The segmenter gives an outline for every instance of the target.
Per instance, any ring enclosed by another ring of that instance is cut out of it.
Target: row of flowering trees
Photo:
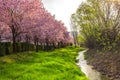
[[[39,45],[43,45],[41,47],[42,50],[44,44],[46,50],[50,49],[50,47],[51,45],[55,47],[56,45],[60,46],[58,45],[64,44],[64,45],[72,43],[72,39],[69,35],[69,34],[66,29],[64,25],[61,21],[56,20],[55,17],[50,14],[44,7],[41,1],[39,0],[0,0],[0,42],[11,42],[12,44],[12,48],[13,52],[17,52],[17,51],[16,47],[19,46],[15,44],[21,43],[34,44],[36,51],[40,50],[39,49]]]

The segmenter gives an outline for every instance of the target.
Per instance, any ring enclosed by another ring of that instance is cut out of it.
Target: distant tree
[[[72,14],[71,17],[71,31],[74,41],[75,48],[79,43],[78,42],[78,36],[79,30],[79,26],[76,22],[76,14]]]

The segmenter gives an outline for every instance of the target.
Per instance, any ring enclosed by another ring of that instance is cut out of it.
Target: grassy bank
[[[88,80],[85,76],[76,65],[75,62],[76,57],[78,54],[78,50],[82,50],[82,48],[80,49],[81,48],[67,47],[69,48],[58,49],[54,51],[49,52],[45,52],[41,51],[37,53],[35,52],[28,52],[16,54],[5,56],[0,58],[0,80]]]
[[[119,80],[120,78],[120,51],[101,51],[93,50],[89,50],[89,51],[85,53],[85,56],[89,64],[94,66],[94,68],[100,72],[111,80]]]

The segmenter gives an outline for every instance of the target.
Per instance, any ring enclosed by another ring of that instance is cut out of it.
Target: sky
[[[49,12],[53,15],[55,15],[55,18],[58,20],[62,20],[62,21],[65,25],[66,26],[68,31],[70,31],[70,18],[71,14],[75,13],[80,4],[84,1],[86,0],[42,0],[42,1],[44,5],[44,6],[48,11]]]

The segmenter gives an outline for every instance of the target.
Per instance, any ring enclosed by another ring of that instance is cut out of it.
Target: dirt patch
[[[95,69],[101,73],[103,75],[108,76],[106,77],[110,78],[110,80],[120,80],[120,50],[115,52],[109,52],[111,51],[107,52],[102,52],[95,50],[88,50],[85,54],[85,58],[87,59],[88,63],[89,64],[95,67],[93,68]]]

